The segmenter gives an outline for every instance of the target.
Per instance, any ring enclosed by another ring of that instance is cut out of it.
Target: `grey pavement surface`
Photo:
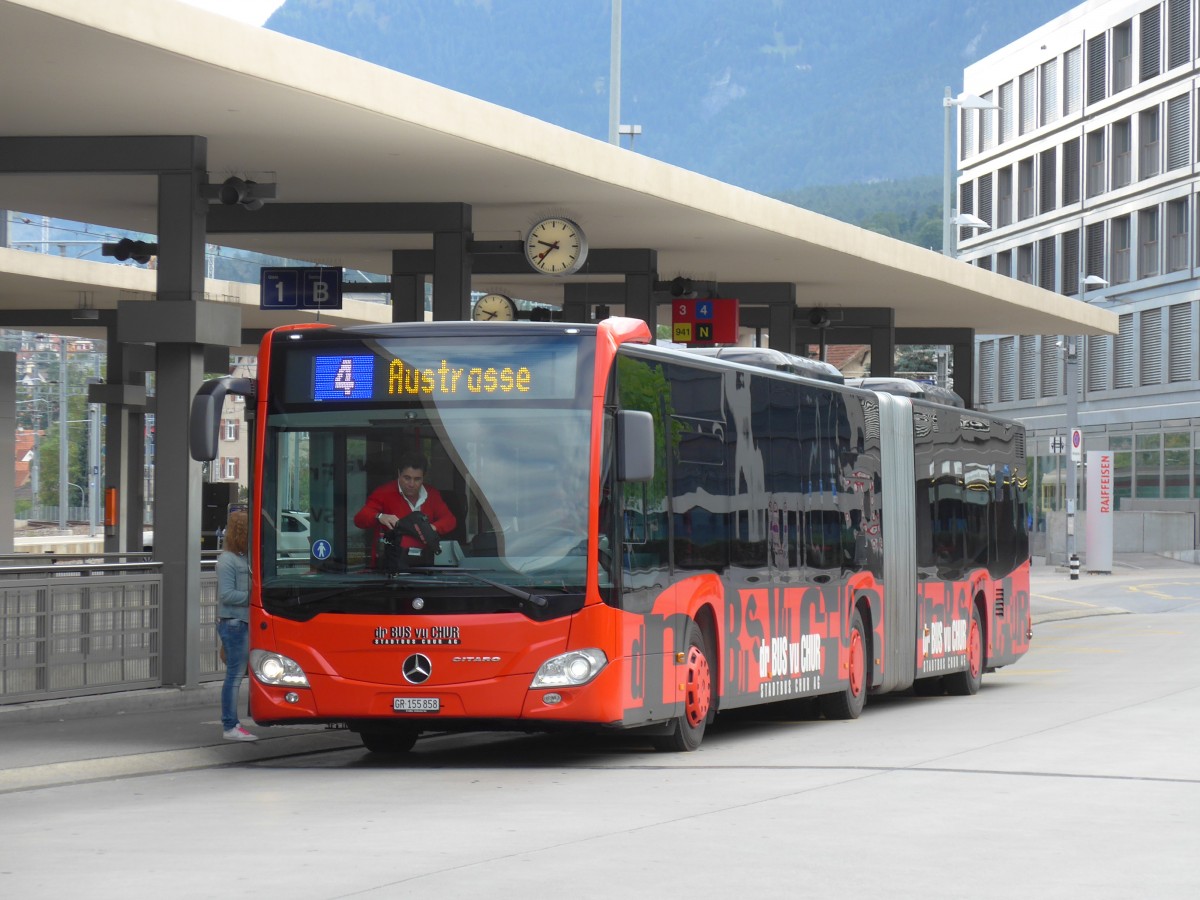
[[[570,896],[579,900],[654,897],[683,890],[698,900],[769,892],[801,897],[883,896],[893,900],[1057,898],[1191,900],[1200,895],[1195,849],[1200,843],[1200,775],[1194,743],[1200,731],[1200,567],[1149,557],[1127,557],[1108,575],[1079,577],[1039,564],[1033,578],[1034,643],[1027,658],[988,675],[976,697],[920,696],[907,692],[873,698],[864,716],[852,722],[827,720],[787,704],[723,716],[695,754],[658,753],[636,735],[431,735],[401,760],[369,755],[350,732],[317,728],[254,728],[264,739],[245,745],[221,740],[216,685],[192,691],[157,690],[0,710],[0,900],[85,895],[102,900],[154,895],[185,898],[286,896],[295,900]]]
[[[345,730],[314,726],[256,727],[243,715],[243,723],[261,737],[256,743],[238,743],[222,740],[219,718],[219,681],[191,689],[161,688],[0,706],[0,794],[55,785],[79,783],[107,778],[168,773],[340,750],[361,745],[356,735]],[[1036,559],[1031,578],[1031,604],[1036,632],[1040,624],[1075,618],[1129,614],[1131,610],[1094,595],[1102,592],[1109,599],[1116,588],[1132,590],[1145,611],[1154,611],[1155,593],[1137,592],[1139,585],[1178,578],[1200,579],[1200,566],[1151,554],[1132,554],[1115,557],[1112,574],[1081,574],[1073,580],[1068,570]],[[246,709],[244,685],[240,709]]]
[[[158,756],[184,750],[219,749],[231,764],[286,752],[309,752],[327,745],[339,748],[359,742],[353,733],[317,726],[256,728],[244,718],[244,723],[263,738],[249,745],[223,741],[220,728],[221,682],[211,682],[192,689],[161,688],[0,706],[0,774],[0,793],[12,789],[12,769],[125,756],[137,757],[144,764],[152,764]],[[1148,612],[1154,612],[1154,593],[1135,592],[1140,584],[1200,575],[1200,566],[1149,553],[1117,554],[1110,575],[1081,573],[1073,580],[1067,567],[1046,564],[1044,559],[1034,558],[1031,579],[1033,626],[1058,620],[1129,613],[1129,609],[1096,598],[1097,588],[1132,588]],[[200,755],[191,759],[193,764],[213,764]],[[211,716],[196,716],[197,709],[210,710]],[[244,684],[240,708],[246,708]],[[175,765],[188,763],[175,756]]]

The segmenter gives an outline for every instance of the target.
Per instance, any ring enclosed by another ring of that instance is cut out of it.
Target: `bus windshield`
[[[323,612],[398,612],[418,593],[435,613],[440,598],[445,608],[462,613],[466,597],[482,597],[478,612],[521,607],[522,595],[541,608],[544,596],[582,596],[587,577],[590,410],[592,344],[562,333],[503,343],[458,339],[416,343],[394,338],[375,338],[354,346],[286,348],[266,422],[260,531],[262,600],[273,614],[304,618]],[[439,529],[432,548],[406,546],[399,556],[387,546],[400,538],[378,523],[368,500],[392,492],[392,502],[400,502],[400,470],[415,460],[424,466],[421,510]],[[356,384],[331,397],[320,392],[336,382],[338,365]]]

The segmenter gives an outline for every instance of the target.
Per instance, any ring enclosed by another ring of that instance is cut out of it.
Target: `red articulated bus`
[[[269,332],[261,345],[257,380],[222,378],[205,383],[192,406],[192,453],[197,460],[214,458],[223,398],[240,393],[253,420],[250,712],[258,724],[347,723],[373,752],[406,752],[425,731],[583,727],[637,730],[663,750],[694,750],[719,710],[816,697],[826,717],[856,718],[870,692],[975,693],[986,671],[1017,661],[1031,641],[1025,437],[1021,425],[968,410],[808,377],[800,364],[771,367],[654,345],[644,321],[613,317],[597,324],[448,322],[356,327],[289,326]],[[372,490],[397,478],[397,466],[415,452],[425,459],[425,484],[436,487],[455,521],[428,546],[396,555],[380,544],[384,529],[354,524]]]

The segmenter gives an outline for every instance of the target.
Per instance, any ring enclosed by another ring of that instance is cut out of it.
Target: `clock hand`
[[[544,260],[550,251],[559,249],[559,242],[548,243],[544,241],[539,240],[539,242],[548,248],[548,249],[539,254],[537,258],[543,260]]]

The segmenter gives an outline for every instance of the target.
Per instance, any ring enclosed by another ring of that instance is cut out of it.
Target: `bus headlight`
[[[309,683],[307,677],[299,665],[293,660],[281,654],[256,649],[250,652],[250,667],[257,679],[265,684],[292,687],[308,687]]]
[[[599,648],[590,648],[569,652],[552,658],[543,663],[535,675],[531,683],[531,689],[577,686],[585,684],[594,678],[607,664],[607,657]]]

